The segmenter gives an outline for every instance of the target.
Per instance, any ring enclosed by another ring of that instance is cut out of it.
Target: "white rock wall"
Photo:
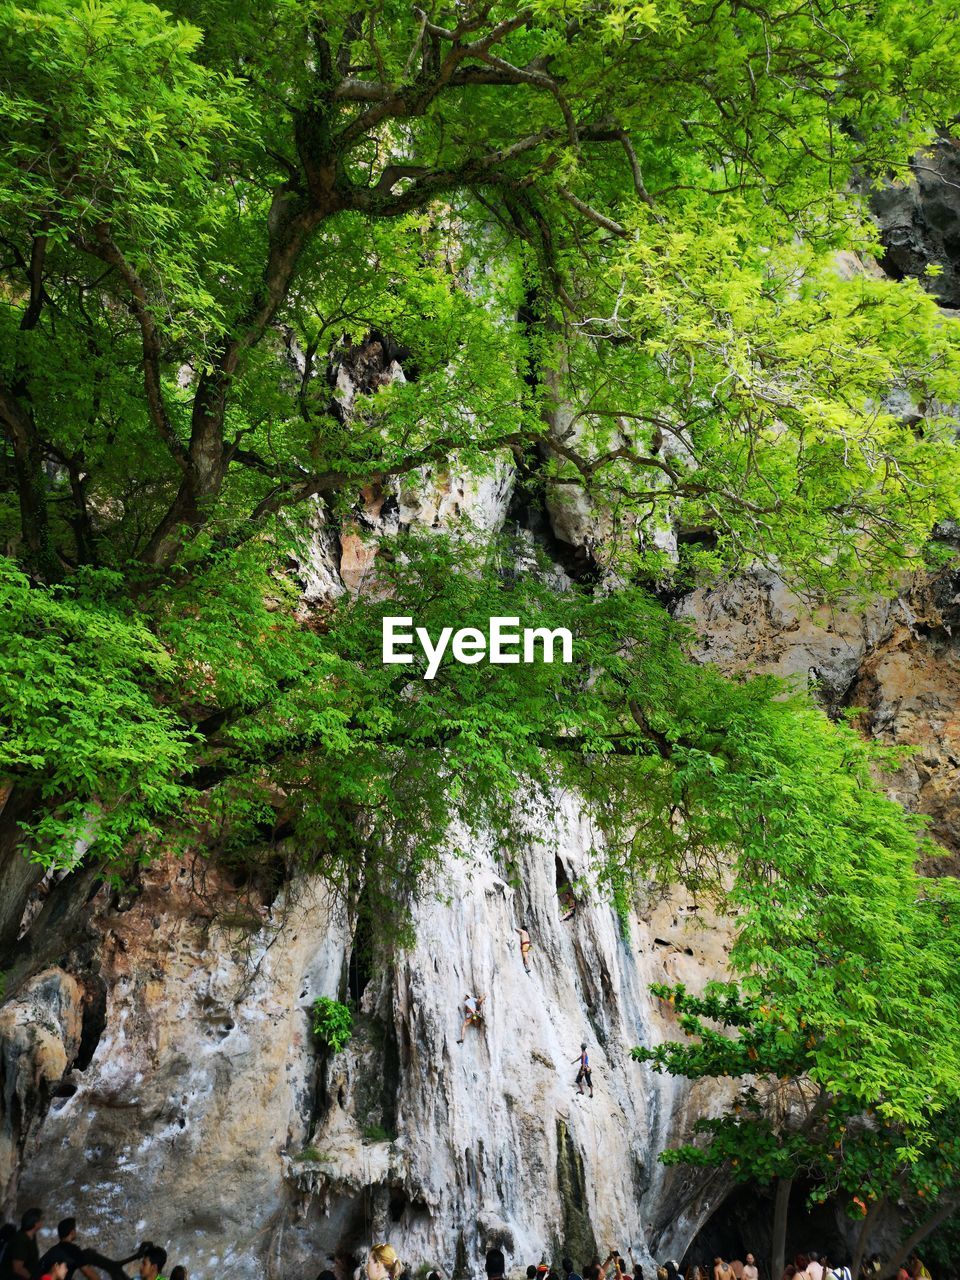
[[[308,1029],[309,1005],[317,994],[337,995],[349,952],[349,922],[314,883],[300,884],[295,905],[278,902],[250,932],[212,917],[207,903],[191,894],[186,870],[173,862],[150,871],[142,894],[126,911],[99,915],[108,1003],[105,1029],[89,1067],[72,1075],[75,1094],[56,1101],[28,1143],[18,1204],[45,1203],[51,1222],[69,1211],[108,1256],[125,1255],[141,1237],[162,1241],[194,1277],[292,1277],[319,1270],[338,1244],[355,1251],[386,1235],[414,1266],[426,1261],[479,1276],[485,1247],[503,1239],[512,1262],[526,1264],[568,1237],[569,1203],[579,1195],[602,1251],[612,1243],[646,1257],[646,1224],[673,1215],[677,1189],[654,1158],[690,1105],[685,1092],[631,1061],[629,1049],[668,1032],[670,1021],[646,989],[664,976],[700,983],[722,966],[724,933],[696,928],[670,903],[631,923],[627,942],[610,907],[588,896],[566,923],[556,893],[555,852],[572,878],[587,872],[592,835],[568,796],[523,858],[518,885],[508,884],[485,849],[450,861],[448,880],[416,912],[416,945],[379,969],[366,988],[356,1040],[324,1067],[328,1107],[315,1117],[316,1048]],[[398,1047],[395,1142],[364,1138],[363,1098],[382,1091],[383,1054],[368,1030],[378,1016]],[[469,989],[487,993],[485,1026],[458,1045],[460,1000]],[[596,1097],[579,1096],[573,1083],[581,1038],[588,1043]],[[534,940],[530,976],[523,970],[514,926],[523,917]],[[570,1138],[558,1152],[558,1124]],[[694,1210],[684,1234],[703,1216]]]

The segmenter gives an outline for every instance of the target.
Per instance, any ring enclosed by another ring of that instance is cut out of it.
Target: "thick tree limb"
[[[141,559],[156,567],[167,567],[174,560],[181,544],[181,528],[202,528],[219,493],[230,461],[224,438],[224,424],[229,387],[242,352],[258,342],[287,294],[301,253],[313,229],[337,206],[334,200],[319,208],[298,200],[292,214],[287,212],[285,199],[279,194],[273,203],[280,206],[262,284],[233,335],[223,339],[212,368],[202,374],[194,397],[187,465],[175,499],[151,537]]]
[[[126,259],[112,237],[108,225],[101,223],[94,228],[94,241],[80,237],[80,246],[116,269],[130,294],[130,305],[141,331],[142,349],[142,364],[147,410],[154,428],[180,469],[185,470],[189,464],[188,455],[169,417],[164,400],[161,377],[162,344],[159,328],[149,305],[147,289],[136,271]]]
[[[44,300],[43,275],[47,246],[46,221],[44,221],[44,230],[33,239],[28,274],[30,290],[29,302],[21,318],[20,331],[31,331],[36,325],[41,313]]]
[[[53,581],[60,577],[61,565],[52,544],[44,471],[44,448],[35,424],[25,385],[15,389],[0,385],[0,423],[12,445],[20,513],[20,525],[28,562],[33,570],[44,580]]]

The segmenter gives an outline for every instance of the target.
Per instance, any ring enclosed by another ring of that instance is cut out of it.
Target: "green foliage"
[[[860,194],[882,179],[908,180],[911,157],[956,115],[960,60],[947,2],[777,6],[623,0],[456,7],[456,14],[296,0],[179,0],[165,10],[139,0],[27,0],[0,4],[0,241],[0,372],[2,591],[3,776],[32,799],[24,847],[52,868],[96,857],[114,870],[165,841],[200,840],[214,858],[271,858],[282,841],[380,922],[396,921],[448,848],[452,817],[498,832],[509,864],[554,786],[574,787],[607,836],[603,876],[621,905],[639,874],[716,887],[732,874],[734,901],[755,922],[737,946],[744,972],[785,966],[837,1018],[843,999],[820,953],[784,959],[790,924],[822,905],[845,931],[863,929],[878,958],[902,901],[856,906],[864,866],[877,854],[911,862],[917,833],[869,782],[870,761],[850,730],[829,727],[807,700],[772,681],[731,683],[686,661],[684,632],[641,586],[767,561],[798,587],[827,596],[887,589],[932,559],[930,529],[958,512],[957,453],[943,407],[960,401],[956,324],[916,282],[875,278],[876,236]],[[307,522],[330,538],[357,525],[357,494],[390,496],[458,468],[487,473],[509,458],[535,503],[592,502],[610,534],[596,540],[605,589],[549,590],[541,565],[519,574],[517,548],[471,534],[382,541],[371,591],[307,611],[293,571]],[[435,681],[380,663],[380,623],[385,612],[411,613],[432,632],[512,615],[576,633],[575,666],[445,667]],[[892,1031],[877,1045],[863,1090],[881,1088],[898,1047]],[[667,520],[687,534],[678,571],[653,544]],[[384,375],[384,351],[397,353],[407,380]],[[893,1006],[911,998],[906,969]]]
[[[313,1032],[323,1045],[336,1053],[340,1052],[350,1040],[352,1034],[353,1016],[348,1006],[330,997],[321,996],[315,999],[312,1006],[313,1022]]]
[[[183,815],[190,802],[179,781],[191,754],[194,734],[166,702],[174,673],[171,658],[126,599],[117,595],[117,577],[102,570],[78,573],[68,587],[36,591],[8,559],[0,560],[0,772],[12,782],[39,793],[44,805],[29,831],[35,858],[47,866],[66,868],[78,865],[91,845],[105,858],[118,857],[130,841],[156,838],[162,822]]]
[[[682,985],[656,985],[652,991],[673,1011],[687,1040],[634,1049],[634,1057],[658,1070],[690,1078],[728,1078],[741,1082],[721,1115],[696,1121],[691,1140],[662,1154],[663,1163],[727,1167],[739,1183],[765,1182],[802,1175],[813,1181],[812,1199],[836,1197],[853,1219],[864,1219],[862,1248],[879,1210],[889,1199],[906,1208],[920,1227],[932,1223],[931,1210],[960,1196],[960,1073],[956,1050],[960,1019],[955,960],[960,934],[960,898],[955,881],[922,881],[875,847],[870,868],[851,868],[859,887],[844,890],[860,924],[848,933],[829,910],[794,915],[788,901],[777,907],[793,933],[776,954],[750,972],[745,989],[732,983],[710,983],[702,996],[691,996]],[[741,941],[749,939],[759,919],[749,910],[741,924]],[[838,869],[845,877],[844,850],[837,854]],[[814,980],[817,966],[830,975],[823,982]],[[740,948],[739,964],[753,952]]]
[[[393,1134],[392,1136],[382,1124],[371,1124],[364,1126],[362,1131],[364,1140],[373,1143],[388,1142],[393,1140]]]
[[[331,1164],[335,1163],[334,1157],[327,1153],[321,1151],[312,1145],[307,1147],[295,1158],[300,1161],[310,1163]]]
[[[0,231],[7,246],[2,323],[3,424],[25,504],[0,512],[11,533],[26,516],[25,557],[49,579],[77,560],[127,566],[132,556],[165,568],[208,530],[237,542],[275,530],[278,511],[320,493],[349,507],[356,488],[456,455],[476,466],[502,446],[530,453],[549,429],[555,444],[535,464],[559,496],[573,480],[622,532],[606,548],[628,570],[669,573],[662,555],[636,542],[636,520],[708,529],[717,549],[690,553],[690,567],[772,560],[813,590],[872,589],[919,560],[932,522],[957,513],[957,468],[942,409],[960,395],[955,326],[914,283],[877,280],[863,264],[876,234],[851,186],[908,176],[910,157],[957,113],[958,62],[947,0],[932,0],[921,15],[900,0],[860,6],[625,3],[460,9],[456,33],[400,6],[360,15],[346,5],[277,0],[262,4],[183,0],[168,12],[138,0],[35,0],[0,6],[0,113],[7,142],[0,165]],[[324,377],[332,351],[375,330],[393,335],[417,381],[364,390],[346,423]],[[558,397],[571,399],[576,413],[563,440],[552,428]],[[60,468],[63,493],[43,494],[41,462]],[[884,397],[894,392],[915,406],[908,424]]]

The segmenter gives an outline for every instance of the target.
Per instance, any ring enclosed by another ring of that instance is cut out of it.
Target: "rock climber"
[[[524,927],[518,927],[514,930],[519,936],[520,951],[525,971],[529,974],[531,971],[528,957],[533,945],[528,930]]]
[[[578,905],[574,891],[571,885],[567,881],[558,891],[560,905],[564,913],[561,917],[561,922],[569,921],[574,915]]]
[[[485,994],[480,996],[468,994],[464,997],[463,1006],[465,1016],[460,1030],[460,1034],[457,1043],[462,1045],[466,1028],[471,1025],[477,1026],[483,1023],[482,1007],[486,998]]]
[[[589,1088],[589,1097],[593,1097],[592,1073],[590,1068],[586,1042],[581,1042],[579,1058],[572,1060],[580,1066],[575,1082],[578,1086],[578,1092],[582,1095],[584,1091],[584,1081]]]

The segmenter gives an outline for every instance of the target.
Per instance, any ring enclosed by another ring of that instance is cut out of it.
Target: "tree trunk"
[[[771,1280],[780,1280],[786,1266],[786,1236],[789,1202],[794,1178],[780,1177],[777,1181],[775,1199],[772,1238]]]
[[[52,544],[43,467],[43,452],[30,411],[19,401],[20,387],[10,391],[0,386],[0,422],[12,444],[20,510],[20,520],[25,556],[31,570],[44,581],[56,581],[61,575],[61,566]]]
[[[882,1208],[886,1202],[886,1197],[881,1197],[871,1205],[864,1218],[858,1235],[856,1247],[851,1268],[852,1280],[858,1280],[861,1265],[866,1254],[871,1230]]]
[[[933,1215],[918,1227],[900,1246],[898,1250],[884,1265],[881,1271],[881,1280],[885,1280],[896,1275],[898,1269],[915,1250],[919,1244],[956,1212],[960,1204],[956,1198],[951,1197],[942,1204]]]
[[[28,860],[23,851],[21,824],[34,816],[39,794],[36,788],[11,787],[5,797],[0,793],[0,876],[3,886],[3,894],[0,903],[0,969],[8,967],[16,950],[21,921],[30,894],[44,874],[42,865]]]

